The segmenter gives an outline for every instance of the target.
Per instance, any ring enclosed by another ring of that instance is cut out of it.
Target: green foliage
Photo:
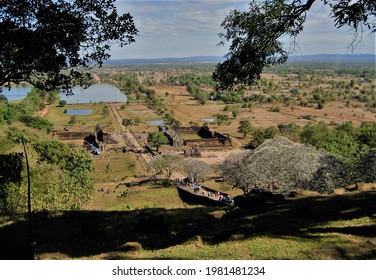
[[[107,105],[104,105],[102,108],[102,115],[106,116],[109,115],[109,109]]]
[[[224,91],[217,93],[217,98],[218,100],[222,100],[225,103],[239,103],[242,101],[243,95],[243,91],[241,90],[234,90],[230,91]]]
[[[183,73],[185,74],[175,75],[171,75],[169,74],[167,78],[164,80],[160,82],[164,84],[182,86],[187,86],[187,91],[191,93],[192,92],[188,89],[191,89],[192,85],[196,86],[197,87],[212,87],[214,86],[214,82],[210,74],[194,73]]]
[[[318,124],[314,125],[312,123],[308,123],[306,127],[303,130],[301,134],[301,142],[310,144],[316,147],[323,147],[324,144],[329,136],[330,133],[330,129],[327,124],[323,122],[319,122]]]
[[[368,149],[361,155],[358,164],[357,162],[357,167],[358,175],[359,179],[364,182],[368,182],[375,183],[376,181],[376,149]]]
[[[161,132],[152,132],[154,133],[150,133],[148,137],[148,142],[151,146],[156,148],[158,153],[158,151],[160,146],[161,146],[168,143],[168,138]]]
[[[268,139],[272,139],[279,134],[279,132],[277,128],[273,127],[270,127],[266,129],[262,128],[257,128],[252,134],[252,140],[249,142],[248,147],[252,149],[254,149],[261,145],[264,141]]]
[[[229,116],[222,114],[219,114],[215,115],[215,122],[220,126],[224,124],[228,124],[230,123],[230,119]]]
[[[4,94],[0,93],[0,102],[3,103],[7,103],[8,101],[8,99]]]
[[[68,122],[68,125],[75,125],[77,122],[77,117],[73,115],[74,116],[70,116],[70,118]]]
[[[39,117],[23,116],[21,118],[20,116],[20,121],[24,123],[28,126],[31,127],[33,127],[40,130],[45,129],[47,133],[49,133],[51,132],[53,128],[53,124],[47,120],[43,118]]]
[[[243,138],[246,138],[247,135],[253,132],[253,127],[250,121],[248,120],[241,120],[239,123],[238,129],[237,130],[238,132],[243,134]]]
[[[67,103],[67,101],[65,100],[60,100],[59,102],[59,106],[64,107]]]
[[[59,96],[59,92],[56,90],[48,92],[47,93],[47,97],[46,99],[49,104],[51,104],[56,103],[54,102],[60,98]]]
[[[166,113],[164,117],[164,120],[166,124],[171,125],[180,126],[181,124],[181,122],[175,118],[172,114]]]
[[[0,108],[0,124],[4,124],[5,123],[10,124],[14,121],[17,121],[19,118],[21,114],[21,109],[19,105],[9,104],[9,103],[2,106]]]
[[[371,181],[374,177],[368,172],[373,172],[373,156],[374,151],[376,128],[375,123],[362,123],[359,129],[350,122],[346,122],[332,129],[325,122],[320,122],[316,124],[310,123],[303,128],[301,128],[295,124],[280,125],[276,128],[270,127],[266,130],[262,128],[256,129],[252,134],[252,139],[248,145],[250,148],[254,149],[261,145],[267,139],[273,138],[277,135],[282,135],[295,142],[299,142],[309,144],[316,148],[324,151],[334,157],[341,165],[343,172],[346,172],[351,180],[362,180]],[[369,163],[365,162],[369,159]]]
[[[34,88],[19,104],[15,104],[7,103],[0,107],[0,124],[6,123],[10,124],[15,121],[19,121],[23,122],[28,126],[33,127],[39,129],[46,129],[47,133],[52,132],[53,125],[48,121],[39,117],[31,117],[36,111],[41,110],[45,108],[44,99],[45,98],[49,99],[50,96],[55,96],[57,92],[48,92],[40,90]]]
[[[278,129],[280,134],[285,137],[295,142],[300,142],[300,139],[301,127],[294,123],[289,123],[291,124],[282,124],[278,125]]]
[[[8,154],[0,154],[0,212],[9,210],[7,205],[7,201],[9,194],[9,183],[13,183],[18,186],[21,182],[22,178],[23,164],[23,153],[12,153]]]
[[[25,139],[29,157],[31,180],[32,206],[32,210],[66,210],[79,209],[90,200],[94,191],[94,186],[91,179],[91,172],[94,170],[91,156],[84,150],[74,145],[69,145],[54,141],[46,140],[41,140],[34,135],[30,135],[17,129],[12,128],[7,131],[4,145],[12,142],[15,150],[21,148],[20,137]],[[27,208],[27,176],[26,171],[22,169],[23,163],[23,153],[10,154],[0,155],[1,159],[0,183],[1,187],[2,201],[1,201],[3,208],[7,211],[24,212]]]
[[[287,36],[292,38],[294,43],[299,34],[303,30],[307,14],[315,0],[308,0],[304,1],[298,0],[289,1],[275,0],[258,1],[254,0],[249,5],[249,11],[242,12],[237,10],[232,10],[222,23],[222,27],[226,30],[219,35],[221,39],[220,46],[230,42],[229,51],[226,56],[226,60],[216,66],[213,74],[213,78],[217,83],[219,89],[229,89],[239,86],[248,86],[260,79],[260,75],[264,69],[271,66],[286,63],[288,56],[288,51],[285,50],[281,39]],[[366,27],[372,32],[376,32],[376,25],[374,24],[375,12],[374,0],[359,0],[353,1],[349,0],[339,1],[330,0],[320,2],[331,7],[331,15],[337,27],[350,26],[354,31],[356,35]],[[299,78],[303,80],[305,76],[301,75]],[[350,45],[355,45],[356,39]]]
[[[48,89],[61,88],[67,89],[77,84],[87,85],[91,74],[84,72],[91,64],[96,63],[101,66],[104,60],[108,59],[112,41],[116,42],[121,46],[134,42],[134,38],[138,32],[134,25],[132,16],[128,13],[119,16],[113,0],[105,1],[82,1],[78,0],[70,1],[36,0],[38,1],[22,1],[16,5],[13,1],[2,1],[0,7],[0,57],[0,85],[26,81],[38,88]]]
[[[207,103],[209,99],[209,93],[205,91],[200,89],[199,86],[192,82],[191,83],[190,81],[186,87],[187,91],[197,100],[199,104],[203,105]]]
[[[318,148],[326,150],[327,152],[340,158],[344,161],[350,164],[356,161],[359,154],[363,148],[361,144],[358,140],[355,134],[354,130],[350,129],[349,124],[344,124],[340,126],[335,130],[330,129],[324,122],[320,122],[315,125],[309,124],[302,130],[301,135],[301,143],[308,143]]]
[[[376,122],[363,122],[360,127],[359,138],[360,143],[366,145],[371,148],[376,148]]]
[[[271,112],[280,112],[280,107],[276,106],[272,107],[268,110]]]
[[[94,186],[91,179],[90,174],[94,169],[91,156],[84,150],[74,145],[68,145],[55,141],[46,140],[33,143],[33,147],[37,153],[39,161],[58,168],[61,170],[60,177],[62,186],[59,187],[60,193],[54,195],[64,196],[65,205],[59,205],[65,209],[78,209],[85,203],[90,200],[94,190]]]
[[[122,124],[125,126],[132,126],[136,124],[135,120],[133,119],[127,118],[122,120]]]

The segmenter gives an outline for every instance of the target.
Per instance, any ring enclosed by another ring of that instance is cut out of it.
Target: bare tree
[[[183,160],[182,156],[181,156],[176,153],[172,152],[169,152],[163,155],[158,155],[153,158],[150,162],[149,164],[152,169],[153,169],[158,173],[163,172],[161,173],[165,173],[166,178],[168,187],[170,184],[170,179],[174,171],[177,171],[181,169],[183,164]]]
[[[250,176],[248,161],[248,157],[252,156],[253,152],[249,151],[245,152],[238,152],[230,154],[219,166],[220,171],[224,180],[229,182],[233,184],[235,188],[240,188],[245,193],[249,193],[253,187],[252,184],[252,180]]]
[[[211,170],[209,165],[203,161],[195,159],[189,159],[185,161],[184,166],[184,170],[187,175],[192,181],[196,181],[196,182],[203,178],[209,174]]]

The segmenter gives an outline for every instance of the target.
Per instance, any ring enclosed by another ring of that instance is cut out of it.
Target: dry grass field
[[[231,117],[230,112],[223,112],[225,104],[218,102],[211,101],[205,105],[199,105],[185,89],[185,87],[169,86],[151,87],[156,90],[157,95],[162,98],[167,109],[174,112],[174,116],[186,126],[191,121],[201,125],[206,122],[202,119],[214,118],[216,114],[227,114],[232,118],[230,126],[225,125],[218,127],[217,125],[208,123],[210,127],[212,127],[235,136],[241,136],[236,134],[236,129],[241,119],[249,119],[255,127],[262,127],[277,126],[281,124],[295,123],[301,126],[306,125],[310,120],[299,119],[300,116],[309,115],[315,116],[314,122],[324,121],[329,124],[334,121],[339,124],[348,121],[352,121],[355,125],[359,125],[363,121],[376,121],[376,114],[366,109],[358,103],[360,107],[350,108],[346,107],[344,102],[330,102],[322,109],[318,109],[300,106],[284,107],[283,104],[275,104],[271,105],[267,104],[260,105],[256,105],[250,109],[244,108],[239,108],[239,115],[235,120]],[[280,107],[280,112],[270,112],[269,109],[276,106]],[[165,96],[166,91],[172,94]],[[173,93],[177,94],[174,97]]]

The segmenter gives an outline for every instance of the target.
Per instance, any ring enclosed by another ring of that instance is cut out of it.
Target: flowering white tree
[[[311,146],[292,142],[286,138],[282,137],[278,137],[266,141],[255,150],[232,154],[221,163],[219,167],[225,181],[232,183],[236,187],[242,189],[244,193],[248,193],[253,189],[266,190],[276,192],[281,192],[289,190],[304,189],[316,190],[323,193],[332,191],[334,187],[340,187],[348,184],[349,180],[346,175],[346,171],[343,164],[334,157],[316,149]]]

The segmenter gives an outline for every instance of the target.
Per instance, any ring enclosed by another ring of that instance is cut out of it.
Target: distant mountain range
[[[289,61],[293,62],[294,61],[372,61],[376,62],[376,55],[374,54],[316,54],[318,55],[297,56],[293,56],[289,57]]]
[[[216,62],[220,62],[224,61],[224,57],[218,56],[192,56],[194,57],[170,58],[162,58],[140,59],[111,59],[105,63],[108,64],[147,64],[180,63],[199,63]],[[325,62],[332,61],[340,61],[344,62],[355,61],[363,61],[376,62],[376,54],[316,54],[318,55],[295,56],[289,56],[289,62],[294,62],[325,61]]]
[[[113,64],[134,63],[134,64],[151,63],[195,63],[204,62],[202,63],[209,62],[219,62],[224,61],[224,58],[219,56],[193,56],[193,57],[171,58],[161,58],[139,59],[111,59],[105,63]]]

